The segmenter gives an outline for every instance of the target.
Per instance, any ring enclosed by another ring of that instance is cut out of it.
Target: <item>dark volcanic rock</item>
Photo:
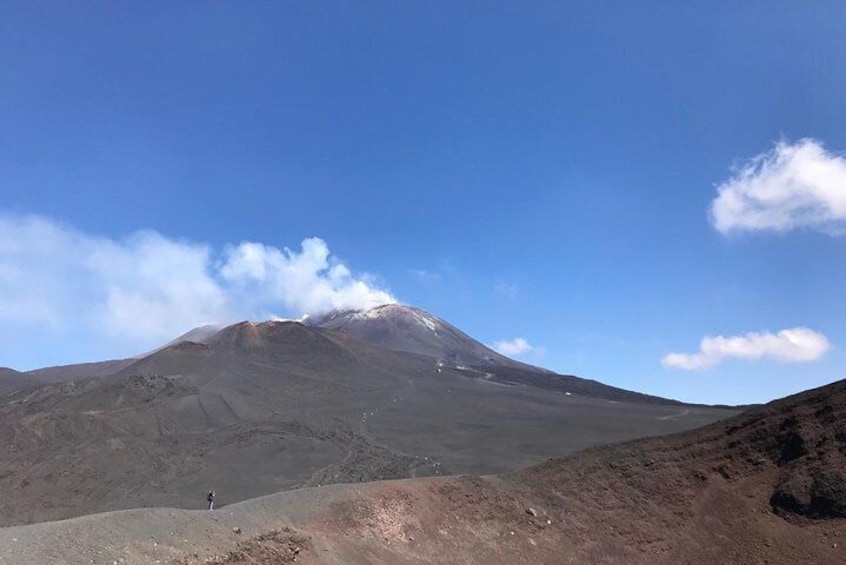
[[[652,504],[684,512],[700,490],[714,483],[724,485],[744,496],[760,491],[765,493],[767,507],[782,516],[795,515],[818,520],[846,518],[846,380],[781,400],[748,411],[725,422],[671,437],[597,449],[595,472],[607,476],[612,483],[622,480],[638,492],[649,495]],[[573,466],[564,459],[550,462],[525,472],[531,475],[540,475],[547,481],[571,480]],[[581,465],[591,458],[586,455],[573,457]],[[583,470],[584,475],[593,474],[593,470]],[[675,489],[665,489],[671,483]]]
[[[777,437],[778,465],[782,466],[807,454],[807,451],[805,439],[797,428],[795,419],[786,419],[782,425],[782,431]]]
[[[810,476],[803,474],[793,474],[786,477],[778,484],[771,498],[771,503],[773,510],[781,514],[794,514],[814,519],[846,518],[846,479],[840,469],[829,469]]]

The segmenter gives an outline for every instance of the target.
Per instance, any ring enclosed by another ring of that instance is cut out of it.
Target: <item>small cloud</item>
[[[518,337],[509,341],[504,340],[495,342],[492,347],[496,351],[507,356],[518,356],[523,355],[538,349],[533,346],[525,339],[521,337]]]
[[[495,292],[500,295],[510,298],[516,297],[519,293],[519,288],[516,284],[512,283],[508,283],[500,282],[502,283],[497,283],[494,287]]]
[[[756,359],[769,358],[785,363],[805,362],[816,360],[831,348],[830,342],[824,335],[807,328],[797,327],[780,331],[775,334],[767,332],[758,333],[752,332],[743,335],[727,337],[721,336],[707,336],[700,341],[700,352],[691,354],[679,353],[670,353],[661,360],[663,367],[687,370],[702,370],[716,365],[727,359],[734,358],[751,360]]]
[[[427,282],[437,282],[441,280],[441,276],[438,272],[433,272],[422,269],[413,269],[409,271],[409,272],[417,276],[421,280]]]
[[[444,257],[438,261],[438,270],[443,273],[452,273],[457,271],[457,267],[453,259],[448,257]]]
[[[826,151],[820,141],[807,138],[792,144],[782,141],[777,143],[771,151],[758,155],[739,167],[731,178],[717,187],[718,194],[710,206],[710,219],[715,229],[724,235],[734,231],[772,231],[783,232],[800,228],[806,228],[832,234],[842,234],[846,228],[846,157]]]

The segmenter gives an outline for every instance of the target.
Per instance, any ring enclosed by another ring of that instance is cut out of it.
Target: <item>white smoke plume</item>
[[[100,339],[110,337],[148,348],[198,325],[275,317],[299,317],[338,308],[365,308],[397,301],[389,292],[378,287],[368,275],[356,274],[331,254],[326,243],[318,237],[303,240],[300,251],[252,242],[237,243],[218,251],[205,244],[167,237],[154,231],[140,231],[120,239],[96,236],[39,216],[0,215],[0,327],[42,331]]]
[[[511,340],[503,340],[495,342],[492,347],[496,351],[504,355],[514,357],[524,355],[537,349],[532,345],[523,337],[517,337]]]

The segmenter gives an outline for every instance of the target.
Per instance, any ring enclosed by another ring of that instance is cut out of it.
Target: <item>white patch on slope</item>
[[[410,311],[415,320],[433,332],[437,333],[437,326],[436,321],[421,312],[414,310]]]
[[[393,316],[410,318],[419,324],[436,333],[440,325],[437,320],[425,313],[414,308],[393,304],[379,306],[371,309],[365,312],[357,312],[353,314],[353,318],[364,319],[378,319]]]

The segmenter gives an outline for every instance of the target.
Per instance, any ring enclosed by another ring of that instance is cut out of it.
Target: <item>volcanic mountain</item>
[[[399,563],[406,564],[618,563],[630,565],[792,564],[842,565],[846,541],[846,380],[752,409],[739,416],[680,434],[594,448],[501,476],[434,477],[301,489],[234,504],[215,512],[151,509],[104,514],[55,523],[0,529],[0,547],[9,561],[18,564],[102,562],[238,565]]]
[[[525,367],[485,346],[445,321],[418,308],[396,304],[387,304],[367,310],[335,310],[325,315],[303,320],[307,325],[335,330],[357,337],[375,345],[394,350],[409,352],[436,358],[453,365],[491,365]]]
[[[501,364],[493,355],[483,366],[458,365],[443,356],[395,350],[364,341],[350,333],[292,322],[242,323],[173,343],[139,359],[116,362],[113,374],[82,377],[76,366],[63,369],[72,377],[61,379],[62,368],[51,369],[52,384],[22,387],[0,394],[0,519],[6,525],[71,517],[92,512],[146,506],[199,506],[207,489],[217,489],[222,505],[294,487],[431,475],[507,472],[592,445],[690,429],[734,414],[735,410],[683,405],[517,364]]]
[[[322,316],[307,318],[302,322],[310,326],[330,329],[359,338],[379,347],[436,358],[441,365],[445,364],[484,374],[486,379],[509,384],[524,384],[540,388],[610,400],[624,400],[643,403],[681,404],[675,401],[616,388],[591,380],[569,375],[559,375],[545,369],[515,361],[489,348],[442,319],[416,307],[397,304],[387,304],[367,310],[336,310]]]
[[[0,367],[0,393],[7,391],[14,390],[28,384],[28,382],[25,374],[9,368],[4,367]]]
[[[609,400],[680,405],[677,401],[622,389],[572,375],[560,375],[542,368],[515,361],[492,350],[442,319],[416,307],[397,304],[388,304],[365,310],[338,310],[316,317],[307,317],[300,322],[309,327],[326,329],[352,336],[378,347],[431,358],[440,367],[447,365],[470,374],[482,375],[485,379],[510,385],[523,384],[539,388]],[[208,343],[225,326],[205,325],[191,330],[152,352],[183,342]],[[113,363],[116,370],[125,366],[125,361],[111,361],[83,366],[102,371]],[[55,378],[62,366],[34,372]]]

